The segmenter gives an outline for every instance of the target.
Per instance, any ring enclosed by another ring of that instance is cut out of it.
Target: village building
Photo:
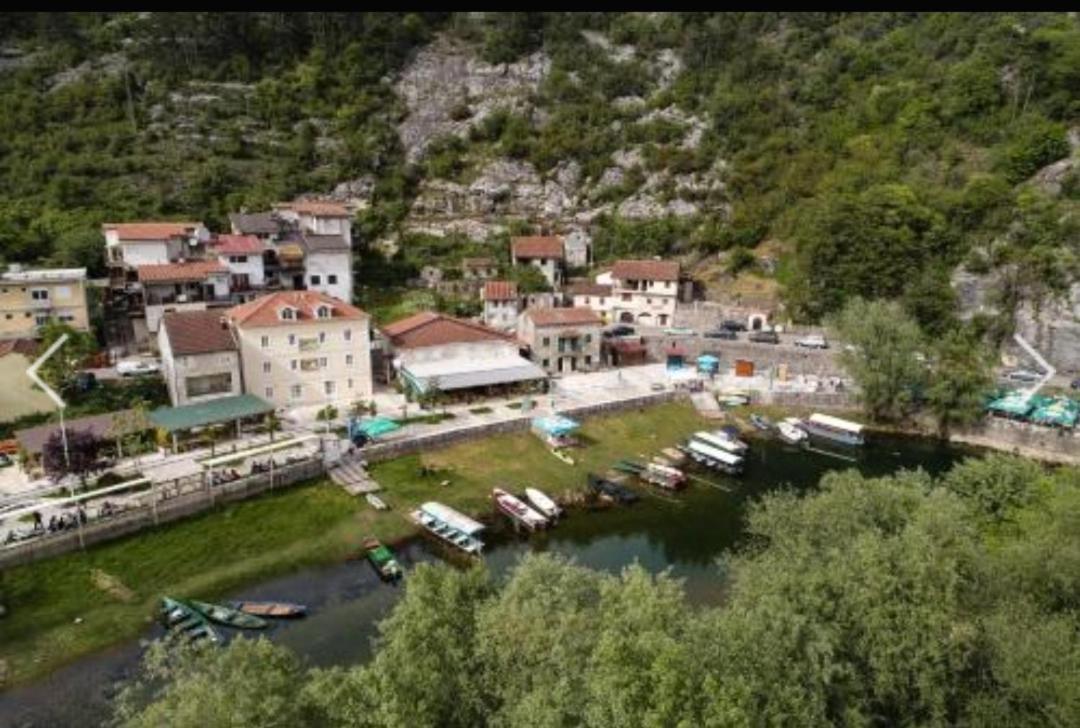
[[[304,233],[300,240],[304,255],[304,264],[306,279],[306,288],[351,303],[353,296],[352,253],[346,237],[339,234],[320,234]]]
[[[590,308],[551,308],[525,311],[519,319],[518,338],[529,347],[531,358],[550,374],[594,370],[601,365],[600,353],[601,335],[603,323],[598,315]]]
[[[613,320],[622,323],[635,323],[643,325],[669,326],[673,320],[677,304],[679,273],[678,262],[658,260],[618,260],[611,271],[611,282],[614,299],[611,313]]]
[[[85,268],[24,270],[14,264],[0,278],[0,339],[34,338],[38,335],[40,328],[50,320],[56,320],[81,331],[89,331]]]
[[[351,249],[352,245],[352,235],[351,228],[352,214],[347,206],[341,203],[324,201],[294,201],[274,205],[274,210],[279,218],[291,224],[306,234],[317,236],[339,236],[343,238],[346,246]]]
[[[415,395],[434,390],[457,393],[495,394],[514,390],[546,378],[545,372],[520,354],[520,343],[512,336],[480,324],[432,312],[423,312],[389,324],[382,329],[393,374],[407,390]]]
[[[229,291],[239,303],[255,297],[265,289],[267,283],[265,269],[264,255],[267,245],[255,235],[224,234],[213,237],[210,246],[211,253],[229,270]]]
[[[144,317],[133,322],[137,340],[149,339],[155,342],[161,318],[168,311],[205,310],[209,307],[225,307],[232,303],[229,284],[230,274],[228,267],[216,259],[161,264],[139,265],[137,271],[140,293],[144,307]]]
[[[373,388],[371,366],[370,316],[348,303],[316,291],[287,291],[272,293],[231,309],[225,313],[239,347],[245,391],[280,406],[346,404],[359,400],[370,400]]]
[[[553,308],[559,306],[561,302],[562,296],[553,292],[547,291],[538,291],[536,292],[526,293],[519,295],[520,309],[523,310],[545,308]]]
[[[566,265],[575,268],[583,268],[589,266],[592,261],[592,251],[591,238],[584,230],[572,230],[563,237],[564,252]]]
[[[507,330],[516,327],[519,310],[519,304],[517,287],[515,283],[507,281],[487,281],[482,289],[483,310],[482,319],[484,324],[500,330]]]
[[[134,273],[140,265],[161,264],[202,257],[211,234],[202,222],[130,222],[126,223],[107,223],[102,226],[106,247],[106,262],[110,269],[111,285],[120,286],[134,281]]]
[[[612,286],[583,281],[574,283],[568,286],[565,291],[566,302],[571,306],[577,308],[590,308],[599,315],[604,323],[610,323],[612,319],[612,312],[614,305]]]
[[[483,281],[491,279],[498,275],[498,266],[493,258],[487,257],[482,257],[478,258],[464,258],[461,264],[462,276],[464,280],[472,280]]]
[[[514,266],[532,265],[538,268],[552,288],[557,289],[561,287],[564,271],[564,248],[562,239],[554,236],[530,236],[511,238],[511,252],[512,262]]]
[[[243,391],[239,351],[231,329],[225,319],[221,310],[170,312],[165,314],[158,332],[158,346],[161,356],[162,372],[173,407],[182,406],[211,399],[240,395]]]
[[[232,234],[246,236],[250,235],[258,238],[265,243],[274,243],[281,239],[288,231],[288,227],[283,220],[271,211],[252,213],[230,213],[228,217]]]

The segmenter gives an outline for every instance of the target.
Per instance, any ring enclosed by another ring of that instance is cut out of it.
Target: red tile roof
[[[37,351],[38,345],[33,339],[27,339],[18,338],[0,341],[0,357],[13,353],[21,354],[27,357],[33,357]]]
[[[574,283],[567,287],[566,292],[573,296],[581,295],[588,296],[599,296],[603,297],[612,295],[612,285],[607,285],[584,282],[582,283]]]
[[[236,350],[236,345],[229,327],[222,323],[222,313],[219,309],[207,311],[169,312],[164,315],[162,323],[173,355],[192,355]]]
[[[538,258],[556,258],[560,259],[564,257],[564,250],[562,238],[555,236],[530,236],[526,237],[516,237],[511,240],[513,258],[521,259]]]
[[[555,308],[533,309],[526,311],[525,316],[529,318],[536,327],[578,325],[602,325],[601,319],[591,308],[577,307],[575,308]]]
[[[210,261],[194,261],[179,263],[139,265],[137,269],[139,281],[152,283],[165,282],[193,282],[202,281],[212,274],[228,273],[228,269],[216,259]]]
[[[679,276],[679,264],[674,261],[650,260],[618,260],[613,268],[612,275],[615,280],[643,280],[666,281],[677,281]]]
[[[316,216],[331,217],[352,217],[348,209],[344,204],[330,201],[304,201],[302,200],[285,203],[280,203],[274,206],[276,209],[286,209],[294,211],[300,214],[307,214]]]
[[[517,290],[516,283],[508,281],[489,281],[485,283],[483,291],[483,299],[486,301],[500,301],[517,299]]]
[[[317,308],[321,305],[327,305],[332,309],[331,320],[365,320],[369,316],[360,309],[328,295],[314,291],[283,291],[269,294],[230,309],[225,314],[237,327],[264,327],[316,323],[326,320],[317,318]],[[297,311],[297,319],[280,319],[280,310],[286,307],[291,307]]]
[[[133,222],[129,223],[103,223],[103,230],[113,230],[117,232],[119,240],[158,240],[176,237],[185,237],[193,234],[196,228],[203,224],[199,222]]]
[[[258,237],[251,235],[220,234],[216,236],[212,244],[216,253],[220,255],[246,255],[261,254],[265,247]]]
[[[382,327],[382,331],[395,347],[401,349],[421,348],[456,343],[465,343],[489,340],[502,341],[516,341],[513,337],[482,325],[432,312],[422,312]]]

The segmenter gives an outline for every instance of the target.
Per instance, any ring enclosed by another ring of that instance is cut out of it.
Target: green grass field
[[[577,464],[570,466],[555,458],[537,438],[527,433],[497,436],[377,464],[371,469],[393,511],[377,514],[365,503],[326,481],[235,504],[172,525],[76,553],[0,572],[0,597],[10,611],[0,622],[0,658],[6,662],[8,682],[21,682],[38,677],[73,659],[140,634],[153,618],[161,595],[212,599],[238,587],[315,564],[335,562],[359,551],[360,541],[370,534],[390,543],[415,533],[407,511],[425,500],[439,500],[471,514],[490,513],[490,488],[502,485],[516,491],[533,484],[555,495],[583,487],[586,471],[607,469],[617,458],[650,456],[704,424],[688,404],[675,403],[586,421],[581,432],[587,447],[572,452]]]

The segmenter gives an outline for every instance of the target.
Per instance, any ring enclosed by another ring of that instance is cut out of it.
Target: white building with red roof
[[[422,312],[383,326],[382,332],[387,342],[395,374],[407,388],[419,394],[433,388],[445,391],[475,390],[489,392],[545,379],[546,373],[521,355],[521,345],[515,337],[481,324],[432,312]]]
[[[508,330],[516,327],[519,310],[518,290],[516,284],[510,281],[486,281],[481,292],[481,296],[483,303],[483,322],[487,325],[500,330]]]
[[[553,289],[558,289],[562,283],[565,258],[564,246],[562,238],[555,236],[526,236],[511,238],[511,258],[514,266],[525,265],[532,265],[539,269]]]
[[[152,341],[156,336],[161,318],[165,312],[200,310],[215,306],[225,307],[231,303],[228,268],[216,260],[195,260],[175,263],[140,265],[137,269],[137,279],[141,290],[146,330]]]
[[[104,223],[102,229],[106,243],[106,256],[108,264],[132,269],[145,264],[161,264],[178,261],[191,257],[191,251],[201,248],[210,238],[209,230],[200,222],[130,222],[126,223]]]
[[[266,295],[228,310],[225,314],[238,343],[246,391],[283,407],[334,404],[342,407],[358,400],[370,400],[372,396],[370,318],[368,314],[348,303],[316,291],[284,291]]]
[[[219,234],[213,238],[210,244],[210,252],[220,263],[228,268],[230,277],[229,284],[231,292],[245,298],[249,295],[254,295],[266,286],[264,255],[267,244],[254,235]]]
[[[521,315],[517,331],[519,339],[529,347],[531,359],[551,374],[598,369],[601,364],[600,349],[603,322],[598,314],[590,308],[549,308],[527,310]]]
[[[676,310],[680,270],[677,261],[651,260],[618,260],[610,272],[613,298],[611,310],[612,319],[620,323],[632,323],[664,327],[671,325]]]

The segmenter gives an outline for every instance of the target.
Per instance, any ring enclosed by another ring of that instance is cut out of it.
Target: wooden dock
[[[328,474],[333,481],[341,486],[351,495],[357,496],[380,491],[381,487],[376,481],[372,479],[360,461],[344,459],[329,469]]]

